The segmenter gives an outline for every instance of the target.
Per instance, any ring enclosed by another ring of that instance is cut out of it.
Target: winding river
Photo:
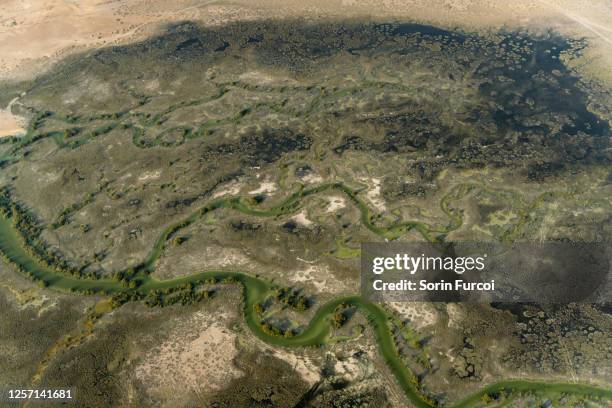
[[[370,212],[365,204],[357,197],[357,193],[342,184],[337,183],[298,191],[274,208],[263,210],[253,209],[239,198],[231,198],[214,201],[204,206],[177,224],[169,227],[162,233],[135,278],[138,282],[137,288],[129,288],[114,280],[106,279],[83,279],[59,273],[44,265],[25,248],[23,238],[14,226],[11,217],[0,216],[0,252],[19,268],[50,288],[79,292],[88,291],[110,294],[135,291],[145,294],[153,290],[173,288],[189,283],[201,283],[211,278],[222,280],[230,279],[243,286],[244,302],[244,315],[248,326],[254,335],[269,344],[286,347],[323,346],[328,342],[332,332],[330,317],[335,313],[336,307],[342,303],[355,307],[366,317],[376,338],[380,352],[413,406],[426,408],[437,406],[435,402],[422,393],[416,385],[415,376],[402,361],[394,342],[389,321],[390,317],[383,308],[356,295],[335,299],[319,307],[305,330],[291,338],[269,334],[262,329],[259,317],[253,306],[262,301],[271,293],[271,282],[240,272],[208,271],[168,280],[153,279],[148,272],[153,271],[155,262],[161,254],[168,239],[179,230],[194,222],[209,212],[222,207],[234,209],[243,213],[259,216],[270,216],[294,212],[304,197],[331,189],[343,192],[361,212],[361,220],[366,227],[384,237],[394,237],[401,231],[417,228],[428,239],[432,231],[428,225],[417,222],[406,222],[386,227],[375,226],[372,222]],[[483,397],[504,391],[511,398],[515,393],[528,392],[540,392],[552,397],[563,393],[612,401],[612,390],[574,383],[563,383],[522,380],[506,380],[487,386],[452,406],[456,408],[483,405]],[[456,228],[460,222],[448,206],[448,200],[442,199],[442,207],[451,219],[450,225]],[[465,193],[465,186],[460,186],[449,193],[449,197],[456,198]]]

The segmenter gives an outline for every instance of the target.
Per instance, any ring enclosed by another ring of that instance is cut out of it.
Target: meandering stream
[[[269,216],[292,212],[298,208],[300,200],[310,195],[333,189],[343,191],[361,212],[361,219],[364,225],[381,236],[393,236],[401,230],[416,228],[426,237],[430,234],[429,226],[416,222],[406,222],[386,227],[378,227],[371,222],[370,213],[366,205],[357,197],[356,193],[344,185],[337,183],[298,191],[273,209],[261,210],[250,207],[238,198],[220,199],[204,206],[177,224],[169,227],[162,233],[141,268],[141,272],[132,278],[139,282],[137,288],[130,288],[112,279],[83,279],[63,274],[45,266],[24,247],[24,240],[14,226],[10,217],[0,216],[0,251],[19,268],[50,288],[78,292],[89,291],[110,294],[133,291],[145,294],[155,290],[179,287],[187,283],[200,284],[211,278],[222,281],[229,279],[243,286],[244,302],[243,310],[247,325],[255,336],[270,344],[287,347],[321,346],[326,344],[332,332],[330,317],[335,313],[336,307],[342,303],[355,307],[365,316],[373,331],[381,354],[412,404],[417,407],[436,407],[435,402],[419,391],[415,375],[406,366],[399,355],[392,336],[388,314],[383,308],[356,295],[337,298],[319,307],[305,330],[290,338],[269,334],[262,329],[259,316],[254,309],[254,305],[264,300],[271,293],[271,282],[241,272],[207,271],[169,280],[156,280],[147,273],[154,269],[154,264],[163,251],[165,243],[175,232],[196,221],[203,215],[218,208],[232,208],[243,213],[259,216]],[[565,393],[608,400],[612,400],[612,390],[577,384],[521,380],[506,380],[487,386],[454,405],[458,408],[475,406],[482,402],[483,397],[502,391],[509,395],[518,392],[543,392],[550,396]],[[443,200],[443,209],[446,204],[449,200]],[[456,190],[450,194],[460,195]]]

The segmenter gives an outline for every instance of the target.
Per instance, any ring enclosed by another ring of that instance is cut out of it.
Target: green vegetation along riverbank
[[[389,325],[389,316],[380,306],[366,301],[357,295],[335,299],[321,306],[306,328],[300,333],[292,337],[287,337],[271,334],[263,329],[255,306],[270,294],[272,285],[264,280],[239,272],[209,271],[169,280],[157,280],[148,276],[140,278],[140,285],[135,288],[127,287],[121,283],[113,280],[90,280],[62,275],[51,269],[40,264],[22,245],[23,240],[13,226],[11,218],[2,216],[0,220],[0,249],[4,255],[22,271],[49,288],[79,292],[107,294],[132,293],[137,294],[136,298],[142,298],[153,291],[176,288],[186,284],[199,284],[210,281],[242,284],[244,291],[244,313],[247,324],[254,335],[266,342],[274,345],[286,347],[318,347],[326,344],[332,330],[331,317],[339,304],[345,304],[356,308],[366,317],[372,328],[378,343],[380,352],[413,405],[419,407],[433,407],[437,404],[427,396],[420,392],[417,378],[402,362],[395,347]],[[612,390],[603,389],[586,385],[578,384],[535,382],[524,380],[507,380],[488,386],[455,405],[457,407],[471,407],[502,393],[507,396],[522,392],[536,392],[548,395],[568,394],[612,401]]]

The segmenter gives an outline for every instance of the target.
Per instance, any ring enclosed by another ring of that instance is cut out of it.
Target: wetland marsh
[[[611,401],[610,372],[597,368],[596,348],[610,340],[609,315],[594,307],[585,312],[586,331],[578,324],[558,338],[520,326],[529,305],[515,313],[488,305],[466,311],[462,325],[451,324],[456,315],[435,306],[440,321],[421,333],[388,305],[372,304],[355,295],[359,282],[357,257],[361,242],[389,240],[484,241],[567,240],[607,242],[610,231],[610,105],[595,105],[590,93],[604,94],[610,90],[592,89],[567,64],[587,47],[583,40],[564,38],[553,32],[493,32],[485,35],[401,22],[333,21],[318,23],[288,20],[251,22],[206,28],[190,22],[173,25],[165,33],[132,45],[107,47],[71,57],[34,81],[0,83],[0,102],[12,101],[13,112],[29,119],[26,135],[0,138],[0,249],[9,263],[44,287],[93,296],[109,296],[114,309],[121,310],[136,302],[171,308],[189,307],[222,294],[227,284],[242,285],[242,313],[250,334],[272,347],[306,347],[329,354],[336,343],[356,344],[379,373],[375,383],[391,390],[398,387],[405,395],[389,405],[440,406],[500,406],[534,400],[605,405]],[[310,402],[345,388],[349,401],[359,393],[357,380],[309,390]],[[486,361],[491,330],[508,335],[495,345],[498,361]],[[126,378],[133,356],[110,364]],[[532,350],[536,366],[519,358]],[[568,341],[589,345],[568,351]],[[311,274],[309,283],[296,278],[299,272]],[[379,354],[362,351],[374,342]],[[355,309],[360,319],[342,311]],[[86,349],[87,337],[75,349]],[[553,307],[542,315],[561,313]]]

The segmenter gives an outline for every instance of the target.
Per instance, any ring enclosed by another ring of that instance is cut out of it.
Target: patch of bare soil
[[[227,328],[227,323],[232,317],[229,312],[213,315],[202,312],[194,314],[188,321],[181,323],[167,340],[144,355],[141,364],[135,368],[136,378],[145,385],[151,395],[162,400],[172,396],[176,390],[183,390],[187,394],[191,392],[199,393],[215,391],[221,389],[233,378],[239,377],[242,373],[233,363],[237,350],[235,344],[236,335]]]
[[[26,123],[25,119],[13,114],[11,110],[12,106],[18,98],[14,98],[8,105],[5,109],[0,109],[0,137],[10,136],[17,135],[21,135],[26,133]]]

